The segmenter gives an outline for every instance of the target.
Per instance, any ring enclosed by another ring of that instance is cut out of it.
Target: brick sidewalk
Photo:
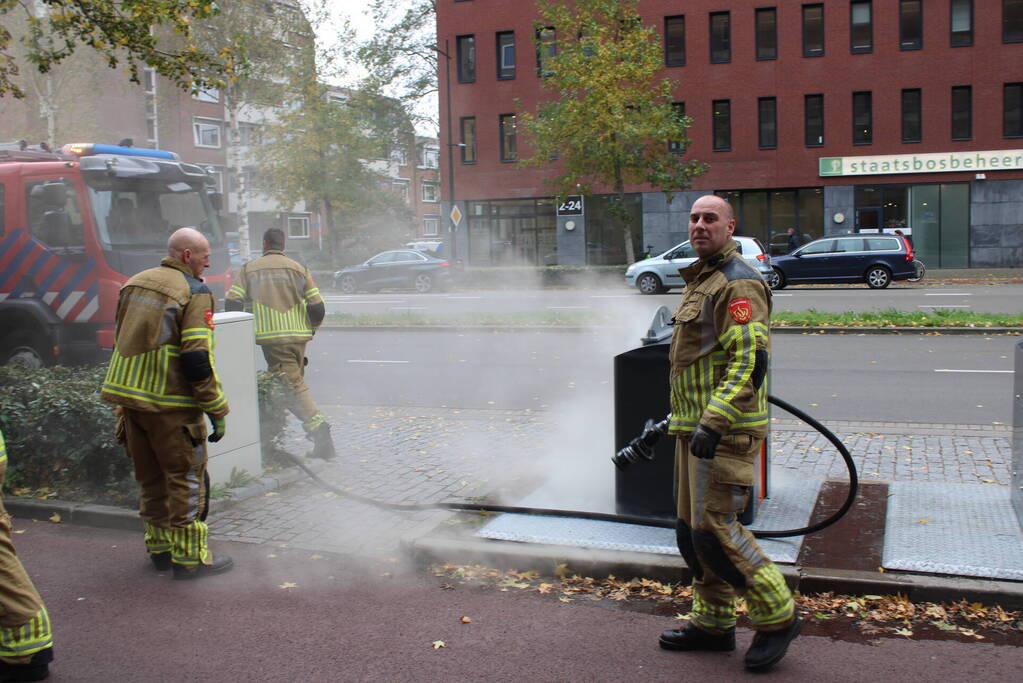
[[[582,435],[548,412],[339,406],[329,412],[339,459],[322,466],[319,476],[340,488],[383,501],[398,503],[477,502],[483,499],[510,504],[540,484],[554,467],[576,467],[582,478],[593,469],[595,462],[610,469],[611,425],[592,425]],[[427,531],[451,516],[449,511],[393,512],[336,496],[304,478],[280,490],[220,507],[210,518],[213,538],[380,558],[396,558],[401,535]],[[1010,482],[1011,430],[1003,426],[833,422],[827,424],[848,447],[863,480],[942,482],[1007,486]],[[797,470],[811,476],[846,478],[844,461],[827,440],[798,421],[776,419],[772,431],[772,467]],[[293,424],[287,449],[302,454],[310,447]],[[588,444],[609,444],[594,461],[592,450],[575,460]]]

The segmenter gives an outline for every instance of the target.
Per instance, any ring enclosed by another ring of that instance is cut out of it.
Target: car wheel
[[[777,270],[772,268],[771,272],[763,276],[766,282],[771,289],[778,289],[781,278]]]
[[[414,288],[417,292],[422,294],[430,292],[433,288],[433,281],[431,276],[424,273],[420,273],[415,276],[413,283]]]
[[[638,290],[643,294],[651,295],[660,293],[664,291],[663,285],[658,277],[651,273],[645,273],[637,279],[636,285]]]
[[[18,330],[4,337],[0,344],[0,365],[10,365],[32,370],[41,368],[52,363],[52,357],[47,348],[46,341],[42,335],[29,330]]]
[[[772,267],[774,277],[768,280],[768,283],[771,289],[776,290],[782,290],[787,284],[785,277],[781,270],[776,267]]]
[[[355,278],[351,275],[343,275],[337,282],[337,289],[344,294],[354,294],[357,290]]]
[[[869,287],[876,289],[885,288],[891,283],[891,273],[885,266],[875,266],[866,271],[865,280]]]

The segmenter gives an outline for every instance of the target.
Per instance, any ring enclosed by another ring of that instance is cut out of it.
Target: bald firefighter
[[[228,555],[213,556],[209,549],[206,517],[209,495],[206,415],[214,427],[208,441],[218,442],[225,435],[228,404],[215,369],[212,351],[214,298],[200,277],[209,264],[210,247],[204,235],[191,228],[180,228],[168,240],[168,255],[158,266],[135,275],[121,288],[116,317],[115,346],[100,396],[119,408],[118,436],[133,460],[136,479],[141,486],[140,515],[144,522],[144,541],[154,566],[161,571],[173,569],[174,579],[192,579],[229,570],[234,564]]]
[[[736,595],[743,595],[756,635],[744,659],[747,670],[766,670],[782,659],[800,629],[792,595],[776,565],[762,552],[750,531],[741,525],[737,517],[748,503],[754,476],[754,462],[768,428],[766,375],[768,366],[771,292],[759,274],[743,259],[732,236],[736,223],[731,206],[722,198],[710,195],[699,198],[690,209],[689,239],[700,260],[679,271],[686,283],[685,294],[673,317],[675,327],[670,349],[671,433],[676,434],[677,538],[679,551],[693,574],[693,608],[686,626],[661,633],[660,647],[673,650],[731,651],[735,649]]]
[[[53,647],[51,625],[45,606],[17,556],[11,537],[11,523],[0,494],[0,681],[40,681],[48,677],[48,666],[53,658]],[[0,488],[5,478],[7,463],[6,449],[2,433],[0,433]]]
[[[255,318],[256,342],[260,347],[270,371],[280,373],[286,380],[292,395],[289,409],[301,422],[308,438],[314,443],[312,456],[328,460],[336,457],[329,424],[313,399],[304,379],[306,361],[305,348],[325,316],[325,306],[315,282],[308,269],[284,255],[285,236],[282,230],[271,227],[263,235],[263,256],[245,264],[227,294],[225,306],[227,311],[241,311],[249,301]]]

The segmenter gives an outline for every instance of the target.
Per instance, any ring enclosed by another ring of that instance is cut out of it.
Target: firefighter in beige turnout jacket
[[[683,299],[675,313],[670,355],[671,414],[668,431],[676,435],[677,537],[679,550],[693,574],[693,604],[688,626],[663,632],[659,642],[665,649],[730,651],[735,649],[736,595],[744,596],[749,618],[757,633],[744,661],[749,670],[763,670],[780,660],[799,631],[792,595],[776,565],[765,556],[751,533],[736,519],[748,502],[754,478],[754,461],[768,430],[766,375],[769,355],[770,289],[756,271],[743,259],[731,237],[736,226],[731,207],[723,198],[710,195],[699,198],[691,208],[689,238],[700,259],[679,272],[687,283]]]
[[[228,556],[213,557],[207,545],[208,531],[205,521],[208,503],[207,430],[204,415],[208,415],[215,429],[209,440],[218,441],[225,434],[228,405],[212,361],[214,296],[199,277],[209,265],[209,245],[204,236],[193,228],[183,228],[170,235],[168,253],[159,266],[136,274],[122,287],[117,308],[115,346],[100,396],[119,408],[118,436],[134,462],[135,476],[141,487],[140,507],[146,546],[154,565],[160,570],[173,569],[175,579],[186,579],[227,570],[233,563]]]
[[[282,230],[272,227],[263,235],[263,256],[245,264],[227,294],[225,307],[229,311],[243,309],[246,302],[250,302],[255,319],[256,342],[261,348],[270,371],[281,373],[286,379],[292,394],[291,411],[301,422],[308,436],[314,443],[313,456],[328,460],[336,457],[329,424],[313,399],[304,379],[306,361],[305,348],[325,316],[325,306],[315,282],[307,268],[284,255],[285,236]]]
[[[47,678],[49,662],[53,660],[53,641],[50,620],[40,596],[18,558],[11,537],[11,522],[0,494],[0,681],[37,681]],[[7,464],[6,449],[2,433],[0,433],[0,488],[5,480]]]

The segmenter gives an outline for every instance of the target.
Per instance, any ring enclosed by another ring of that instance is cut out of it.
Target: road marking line
[[[590,298],[599,299],[626,298],[634,298],[635,294],[622,295],[591,295]]]
[[[794,295],[790,293],[772,293],[773,298],[774,297],[790,297]]]
[[[970,308],[970,305],[918,305],[919,308]]]
[[[352,363],[382,364],[407,364],[411,362],[407,360],[368,360],[354,359],[350,359],[345,362]]]
[[[559,310],[580,309],[590,309],[592,306],[547,306],[546,308],[549,310]]]
[[[449,299],[472,300],[479,300],[484,297],[478,296],[447,296],[443,298]]]
[[[924,296],[970,296],[973,294],[971,293],[947,292],[942,292],[938,293],[925,293]]]
[[[424,310],[428,307],[422,306],[391,306],[388,310]]]
[[[382,300],[378,301],[358,300],[359,301],[351,300],[333,300],[328,298],[326,299],[327,303],[342,304],[373,304],[373,305],[394,303],[394,300]]]
[[[1014,373],[1014,370],[977,370],[955,369],[935,369],[934,372],[949,373],[984,373],[1007,374]]]

